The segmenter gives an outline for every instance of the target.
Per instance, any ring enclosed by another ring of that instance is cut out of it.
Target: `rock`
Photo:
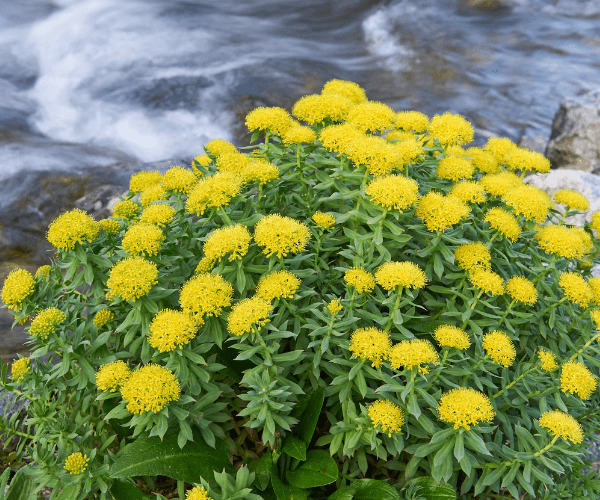
[[[547,140],[542,136],[538,136],[534,138],[526,137],[528,136],[523,136],[518,142],[518,146],[524,148],[544,154],[547,146]]]
[[[554,168],[567,168],[592,172],[600,172],[600,88],[582,95],[569,98],[563,101],[553,120],[551,136],[544,155],[550,160]]]

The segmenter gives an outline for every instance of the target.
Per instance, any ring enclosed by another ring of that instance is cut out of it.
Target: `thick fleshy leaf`
[[[287,472],[286,478],[291,485],[300,488],[308,488],[322,486],[329,484],[337,480],[338,476],[338,469],[337,464],[333,458],[325,450],[310,450],[307,454],[307,460],[300,465],[296,470]]]

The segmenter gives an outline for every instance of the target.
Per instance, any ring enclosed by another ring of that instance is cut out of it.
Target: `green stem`
[[[388,322],[384,328],[384,331],[389,332],[393,324],[393,319],[395,312],[398,308],[402,297],[402,286],[398,286],[397,285],[396,290],[397,297],[393,307],[390,311],[390,318]]]
[[[554,444],[557,441],[558,437],[559,436],[555,435],[549,444],[541,450],[535,453],[534,456],[537,457],[541,455],[550,449]]]
[[[563,297],[560,301],[551,305],[547,307],[540,313],[538,314],[543,314],[550,310],[551,309],[558,306],[568,299],[566,298],[568,297]]]
[[[500,320],[498,324],[498,328],[500,328],[503,322],[507,316],[509,312],[510,312],[512,307],[516,301],[514,298],[509,305],[507,309],[504,314]]]
[[[323,230],[319,228],[319,233],[317,237],[317,245],[313,267],[317,269],[319,255],[321,246],[321,241],[323,234]]]
[[[233,223],[227,214],[224,210],[223,207],[219,207],[219,215],[222,217],[226,224],[230,225],[234,224]]]
[[[265,147],[264,156],[267,161],[270,161],[269,158],[268,150],[270,134],[269,129],[265,130]]]
[[[527,370],[519,376],[516,378],[505,387],[494,395],[492,395],[492,399],[494,399],[498,397],[506,391],[516,384],[526,376],[532,371],[537,368],[537,363],[535,363]]]
[[[550,270],[554,269],[556,257],[554,254],[551,260],[548,264],[547,269]],[[541,273],[531,281],[533,282],[531,283],[535,284],[543,278],[545,277],[545,273]]]
[[[443,348],[443,354],[442,359],[439,367],[443,367],[447,358],[449,352],[449,348],[445,346]],[[433,377],[429,383],[425,390],[428,390],[434,383],[440,375],[442,371],[443,370],[439,370]]]
[[[479,293],[474,299],[467,312],[469,309],[474,310],[475,307],[479,299],[483,293],[483,290],[480,290]],[[471,316],[469,315],[463,322],[460,328],[463,330]]]
[[[572,361],[586,349],[590,346],[592,342],[600,337],[600,332],[599,332],[595,335],[587,342],[575,353],[566,361]]]
[[[490,249],[492,248],[492,244],[496,237],[497,237],[499,233],[497,230],[492,236],[490,239],[486,244],[487,248]]]

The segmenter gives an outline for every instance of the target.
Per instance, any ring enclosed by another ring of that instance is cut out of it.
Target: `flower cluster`
[[[261,277],[257,285],[256,292],[256,296],[260,297],[268,301],[285,298],[289,299],[293,298],[301,283],[300,279],[289,271],[285,270],[281,271],[277,271]]]
[[[119,297],[124,300],[136,300],[147,294],[157,282],[158,272],[156,264],[141,257],[129,257],[118,262],[111,268],[107,282],[108,292],[107,296],[112,297]]]
[[[368,407],[368,414],[374,426],[383,432],[387,432],[390,438],[392,434],[401,432],[401,428],[404,423],[404,414],[401,408],[390,401],[386,400],[377,400]]]
[[[204,323],[204,316],[218,316],[221,312],[223,308],[228,307],[231,303],[233,292],[233,288],[231,284],[219,275],[206,273],[202,273],[190,279],[181,289],[179,303],[183,312],[192,316],[199,327]]]
[[[440,325],[435,329],[434,334],[435,339],[441,347],[453,347],[462,350],[467,349],[471,344],[468,334],[460,328],[450,325]]]
[[[98,236],[100,231],[100,227],[93,217],[79,209],[75,209],[58,217],[48,226],[47,239],[55,248],[63,250],[73,250],[76,244],[95,240]]]
[[[484,335],[482,343],[483,348],[488,356],[495,362],[505,367],[508,367],[512,365],[516,357],[516,350],[512,341],[504,332],[498,331],[494,331]]]
[[[306,247],[310,234],[306,225],[295,220],[289,217],[285,217],[278,214],[272,214],[261,218],[258,222],[255,227],[254,239],[260,247],[264,247],[263,252],[267,257],[274,255],[281,257],[285,257],[291,252],[297,253],[302,251]]]
[[[257,332],[269,321],[268,317],[273,309],[271,302],[260,297],[257,296],[244,299],[234,305],[227,318],[227,324],[229,332],[236,336],[241,336],[246,333],[253,331]]]
[[[131,371],[125,362],[121,360],[118,360],[102,365],[96,375],[96,384],[99,390],[103,392],[115,392],[124,382],[128,380],[131,375]]]
[[[417,264],[407,261],[405,262],[387,262],[378,267],[375,273],[375,281],[386,290],[391,290],[400,287],[419,289],[423,288],[428,281],[422,269]]]
[[[197,326],[192,317],[179,311],[168,309],[164,309],[155,315],[150,324],[148,339],[149,344],[160,352],[166,352],[182,347],[189,342],[196,336]]]
[[[58,325],[66,320],[67,316],[64,312],[55,307],[51,307],[41,311],[33,320],[29,329],[29,334],[42,340],[46,340],[49,336],[55,332]]]
[[[359,329],[354,331],[351,336],[349,349],[355,357],[370,360],[373,367],[379,367],[388,356],[392,346],[390,334],[387,332],[374,327],[368,327]]]
[[[89,457],[88,457],[80,452],[77,452],[70,455],[66,458],[65,463],[64,469],[68,471],[71,475],[79,474],[83,473],[86,469],[89,463]]]
[[[9,274],[5,280],[1,292],[1,300],[11,309],[15,311],[20,311],[22,302],[33,293],[35,284],[35,279],[26,269],[15,269],[9,273]]]
[[[456,430],[461,427],[467,430],[472,426],[482,422],[490,421],[495,417],[495,412],[488,397],[484,394],[471,388],[460,387],[452,389],[442,395],[437,408],[440,420],[452,424]]]
[[[375,280],[372,274],[362,268],[357,267],[353,267],[345,272],[344,279],[348,285],[353,286],[358,293],[369,292],[373,291],[375,284]]]
[[[539,422],[540,426],[548,430],[554,435],[568,441],[577,444],[583,442],[583,431],[580,424],[570,415],[564,412],[557,410],[547,411],[540,416]]]
[[[421,365],[429,363],[437,364],[439,359],[437,352],[432,344],[428,340],[420,339],[413,339],[411,340],[404,340],[394,345],[389,352],[389,360],[391,368],[398,369],[403,366],[407,369],[418,368],[421,373],[428,374],[428,368]]]
[[[122,385],[120,390],[123,400],[127,402],[127,409],[130,413],[137,414],[141,414],[145,412],[152,412],[157,413],[161,410],[170,402],[178,400],[181,393],[180,384],[172,372],[162,366],[154,364],[148,364],[132,372]]]
[[[16,382],[22,381],[25,375],[30,369],[30,358],[21,358],[13,362],[12,367],[12,379]]]
[[[562,371],[560,379],[562,392],[575,394],[584,400],[589,399],[592,393],[597,388],[598,380],[583,363],[574,361],[569,361],[562,366]]]
[[[248,229],[240,224],[232,225],[214,231],[209,235],[203,247],[204,256],[196,268],[196,272],[206,272],[211,270],[215,262],[229,254],[229,260],[231,261],[242,258],[248,251],[251,238]]]

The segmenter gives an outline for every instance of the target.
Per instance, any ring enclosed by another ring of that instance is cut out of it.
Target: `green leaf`
[[[324,400],[324,387],[320,387],[311,395],[307,408],[300,418],[298,424],[295,429],[296,432],[305,443],[309,445],[314,433],[320,415]]]
[[[305,461],[306,459],[307,444],[302,440],[290,435],[284,441],[283,448],[283,452],[287,453],[288,455],[301,461]]]
[[[337,464],[333,458],[325,450],[310,450],[307,454],[307,460],[300,465],[296,470],[287,472],[287,479],[290,484],[298,488],[308,488],[322,486],[329,484],[336,481],[338,477],[338,469]]]
[[[384,481],[372,479],[361,479],[352,481],[350,485],[335,492],[327,498],[330,500],[380,500],[401,500],[400,493],[392,486]]]
[[[80,489],[80,484],[73,484],[64,487],[60,493],[56,498],[56,500],[76,500],[78,497]],[[19,500],[23,500],[28,497],[15,497],[15,499],[19,498]],[[35,499],[36,497],[34,496],[29,498]]]
[[[113,484],[111,487],[110,492],[115,500],[145,500],[151,498],[146,495],[140,490],[132,483],[126,480],[118,479]]]
[[[410,481],[421,488],[417,491],[418,495],[424,496],[426,500],[457,500],[457,492],[453,486],[446,484],[436,484],[434,480],[431,476],[422,476]]]
[[[215,450],[207,445],[202,438],[198,430],[194,429],[193,433],[194,441],[187,444],[184,448],[180,449],[177,440],[177,431],[169,430],[162,441],[157,437],[149,437],[141,436],[125,448],[122,455],[115,461],[110,470],[110,478],[124,478],[140,476],[151,476],[162,475],[190,483],[198,482],[200,477],[212,478],[213,472],[231,468],[227,455],[227,449],[225,443],[221,440],[217,440]]]
[[[256,480],[257,485],[260,490],[263,491],[267,488],[270,482],[271,478],[272,458],[272,453],[268,447],[265,453],[258,461],[255,468]]]
[[[37,485],[30,477],[26,475],[25,471],[22,467],[16,473],[12,480],[4,498],[6,500],[34,500],[38,497],[34,493]],[[76,499],[79,492],[79,486],[77,486],[73,496],[58,497],[62,500],[67,500]]]
[[[276,468],[274,466],[271,471],[271,483],[275,494],[278,500],[307,500],[311,491],[305,490],[295,487],[284,484],[280,479],[277,474]]]

